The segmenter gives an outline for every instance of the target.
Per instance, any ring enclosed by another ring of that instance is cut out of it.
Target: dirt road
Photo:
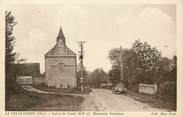
[[[85,97],[85,100],[81,106],[81,110],[85,111],[98,111],[96,110],[103,111],[169,111],[169,110],[157,108],[151,106],[145,103],[143,103],[133,100],[133,99],[126,96],[122,94],[113,94],[110,90],[102,89],[93,89],[93,92],[89,94],[89,95]]]
[[[89,95],[83,94],[69,94],[61,93],[67,95],[80,96],[84,98],[84,99],[83,103],[77,108],[80,108],[81,111],[171,111],[169,110],[160,108],[156,108],[151,106],[146,103],[142,103],[131,98],[123,94],[113,94],[111,90],[103,89],[91,89],[93,90]],[[50,94],[59,94],[57,93],[47,92],[36,89],[30,86],[23,86],[24,89],[31,92],[45,93]],[[56,104],[58,101],[55,102],[55,103]]]

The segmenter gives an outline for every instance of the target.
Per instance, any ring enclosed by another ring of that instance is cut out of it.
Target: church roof
[[[52,57],[57,56],[76,56],[76,55],[72,50],[67,47],[65,42],[65,38],[63,34],[62,30],[60,27],[59,33],[57,38],[57,42],[55,46],[45,54],[45,57],[52,56]]]

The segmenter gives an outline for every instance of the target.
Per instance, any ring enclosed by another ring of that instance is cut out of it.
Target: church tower
[[[64,88],[73,88],[77,86],[76,71],[76,55],[71,49],[66,46],[65,36],[64,35],[61,27],[60,27],[57,38],[57,42],[53,48],[48,51],[45,55],[45,77],[46,83],[49,87]]]

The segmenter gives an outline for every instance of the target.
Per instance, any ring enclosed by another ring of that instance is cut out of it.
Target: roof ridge
[[[55,55],[67,55],[65,56],[70,55],[76,55],[70,48],[65,45],[64,44],[62,41],[58,41],[60,42],[56,43],[54,47],[45,54],[45,56],[46,56],[50,55],[48,56]],[[65,48],[64,50],[60,50],[64,48]],[[67,54],[66,52],[67,50]]]

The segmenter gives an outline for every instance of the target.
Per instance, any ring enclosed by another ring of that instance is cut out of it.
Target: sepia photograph
[[[94,111],[99,112],[108,111],[113,112],[117,111],[122,112],[177,112],[177,94],[178,90],[177,85],[177,61],[179,57],[177,53],[177,4],[172,4],[135,3],[133,4],[64,4],[60,3],[58,4],[8,4],[4,11],[4,21],[5,19],[4,32],[5,36],[4,40],[5,44],[4,52],[5,60],[4,58],[5,89],[5,103],[4,107],[5,111],[41,111],[46,112],[57,111]]]

